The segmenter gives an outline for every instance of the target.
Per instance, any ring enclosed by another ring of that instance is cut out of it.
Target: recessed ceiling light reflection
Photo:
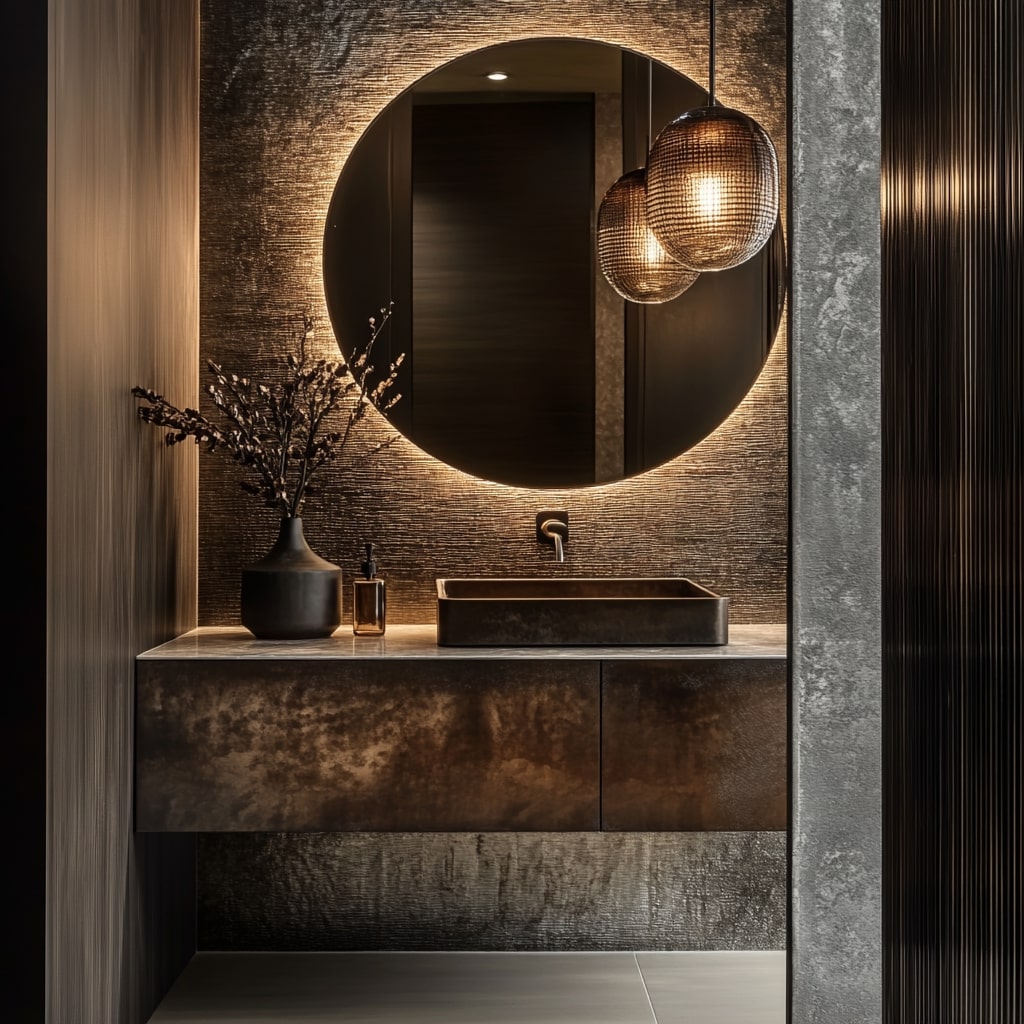
[[[490,80],[496,82],[505,81],[509,77],[507,73],[502,71],[492,71],[485,76]]]

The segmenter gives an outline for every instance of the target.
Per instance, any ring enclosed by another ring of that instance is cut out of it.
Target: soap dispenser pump
[[[361,565],[363,578],[353,579],[353,633],[358,636],[380,636],[385,633],[386,619],[385,620],[386,606],[385,581],[377,576],[377,565],[373,556],[374,546],[371,542],[365,545],[366,558]]]

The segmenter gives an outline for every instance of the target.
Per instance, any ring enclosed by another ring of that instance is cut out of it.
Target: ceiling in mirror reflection
[[[513,42],[468,54],[436,70],[411,87],[412,93],[508,93],[513,92],[552,93],[618,93],[621,89],[622,64],[621,51],[616,47],[575,39],[550,39]],[[500,82],[488,82],[485,77],[493,70],[503,71],[508,77]]]
[[[417,446],[456,468],[488,480],[540,489],[585,486],[622,479],[661,464],[700,442],[731,413],[757,379],[778,328],[785,278],[785,254],[781,226],[754,260],[726,272],[702,274],[684,294],[658,307],[639,308],[617,296],[598,268],[594,238],[597,207],[611,182],[646,159],[649,132],[707,99],[702,89],[670,69],[617,47],[575,39],[521,41],[474,52],[431,73],[382,111],[353,149],[335,188],[324,233],[324,288],[331,320],[342,349],[363,338],[366,306],[395,301],[395,313],[380,358],[406,353],[399,403],[388,417]],[[492,84],[485,74],[500,67],[509,80]]]

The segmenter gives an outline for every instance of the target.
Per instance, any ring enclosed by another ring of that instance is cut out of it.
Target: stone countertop
[[[634,659],[785,659],[787,655],[787,628],[785,624],[732,624],[729,628],[729,643],[721,646],[457,647],[438,647],[435,624],[391,625],[383,637],[354,637],[350,626],[342,626],[329,638],[295,641],[256,640],[244,627],[199,627],[138,655],[142,660],[372,659],[450,659],[473,660],[501,659],[546,660],[556,659],[597,660]]]

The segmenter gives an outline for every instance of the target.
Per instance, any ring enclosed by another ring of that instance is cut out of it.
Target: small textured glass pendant
[[[689,288],[699,275],[681,265],[668,254],[648,226],[645,210],[645,170],[640,168],[623,175],[608,189],[599,207],[597,223],[597,248],[600,268],[613,289],[626,300],[644,304],[662,303],[675,298]]]

